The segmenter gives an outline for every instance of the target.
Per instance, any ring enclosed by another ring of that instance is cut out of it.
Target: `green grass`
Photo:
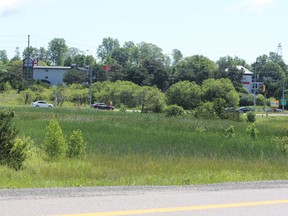
[[[287,117],[259,117],[256,122],[256,127],[260,132],[257,139],[253,140],[245,131],[251,123],[216,120],[199,120],[190,116],[182,117],[166,117],[160,114],[122,113],[123,112],[97,111],[90,109],[74,109],[70,108],[38,109],[27,107],[11,107],[15,112],[14,124],[20,133],[31,137],[35,143],[35,148],[39,153],[35,154],[25,162],[24,170],[15,171],[4,166],[0,167],[0,188],[43,187],[77,186],[116,185],[179,185],[209,183],[282,179],[287,179],[288,175],[287,162],[288,153],[283,152],[277,143],[273,143],[273,138],[286,136],[288,130]],[[74,129],[81,129],[87,146],[87,157],[82,160],[69,159],[65,158],[58,161],[49,161],[42,155],[41,148],[45,135],[45,129],[53,115],[57,117],[65,135],[69,136]],[[231,125],[235,128],[235,135],[230,139],[225,137],[223,131]]]

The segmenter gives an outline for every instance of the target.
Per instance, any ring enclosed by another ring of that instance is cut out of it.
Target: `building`
[[[242,66],[237,66],[235,67],[239,70],[242,70],[244,73],[242,80],[241,79],[242,84],[246,89],[249,94],[254,94],[254,89],[256,89],[260,88],[263,84],[264,83],[258,80],[255,80],[253,77],[254,73],[249,70],[246,68]],[[227,68],[226,71],[228,70]]]
[[[67,66],[41,66],[35,65],[32,70],[33,78],[35,80],[40,80],[45,82],[51,85],[61,85],[63,82],[64,74],[68,71],[72,69],[76,69],[82,71],[84,72],[82,73],[88,73],[88,69],[79,67],[77,65]]]

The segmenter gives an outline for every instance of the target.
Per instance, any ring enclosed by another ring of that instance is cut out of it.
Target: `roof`
[[[239,70],[243,70],[244,71],[244,75],[251,75],[255,74],[243,66],[238,65],[235,67]],[[228,68],[224,70],[227,72],[228,70]]]
[[[88,71],[88,69],[86,68],[81,67],[69,66],[36,66],[36,65],[32,68],[35,69],[48,69],[46,70],[51,69],[65,70],[74,69],[74,68],[79,70],[82,71]]]
[[[251,75],[255,74],[246,68],[242,66],[237,66],[235,67],[239,70],[243,70],[244,71],[244,75]]]
[[[67,70],[72,68],[69,66],[35,66],[32,68],[37,69],[67,69]]]

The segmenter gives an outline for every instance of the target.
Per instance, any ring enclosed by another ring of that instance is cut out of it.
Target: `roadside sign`
[[[277,100],[273,100],[275,101],[270,101],[270,106],[273,107],[279,107],[279,101]]]

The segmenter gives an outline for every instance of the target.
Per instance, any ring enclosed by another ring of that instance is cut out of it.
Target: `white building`
[[[246,68],[242,66],[237,66],[235,67],[239,70],[243,70],[244,74],[242,80],[241,79],[242,84],[247,90],[249,94],[254,94],[254,89],[257,89],[263,85],[263,82],[261,82],[258,80],[255,81],[253,78],[254,73],[249,70]],[[227,68],[226,71],[228,70]]]
[[[32,69],[32,75],[34,80],[40,80],[47,83],[51,85],[59,85],[63,83],[64,74],[69,70],[76,68],[84,72],[87,72],[87,69],[83,68],[79,68],[76,66],[40,66],[34,65]]]

